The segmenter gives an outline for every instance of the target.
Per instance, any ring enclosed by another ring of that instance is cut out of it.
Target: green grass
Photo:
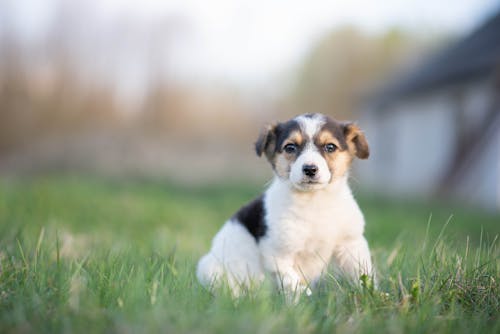
[[[451,333],[500,333],[500,252],[495,239],[500,231],[500,216],[470,211],[446,205],[386,201],[362,195],[359,201],[367,220],[367,233],[379,275],[379,289],[340,282],[329,276],[310,298],[304,297],[297,306],[287,305],[280,294],[267,285],[247,296],[233,301],[225,290],[214,296],[200,287],[194,276],[196,260],[208,249],[211,238],[223,222],[243,203],[261,191],[264,187],[252,185],[181,186],[167,182],[136,181],[120,182],[88,177],[49,177],[26,180],[0,180],[0,332],[88,332],[291,333],[325,332],[410,333],[446,332]]]

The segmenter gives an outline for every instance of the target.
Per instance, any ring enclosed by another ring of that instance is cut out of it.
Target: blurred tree
[[[291,93],[289,110],[293,113],[308,112],[320,112],[334,115],[339,118],[349,118],[355,110],[356,105],[363,96],[378,83],[383,80],[396,68],[417,58],[427,51],[432,44],[429,39],[420,37],[395,28],[380,35],[368,35],[353,27],[348,26],[335,30],[322,39],[306,58],[298,73],[296,83]]]

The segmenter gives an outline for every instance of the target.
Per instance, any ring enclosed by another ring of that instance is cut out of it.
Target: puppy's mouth
[[[293,183],[294,187],[302,191],[308,191],[320,189],[324,188],[327,184],[319,181],[320,180],[314,179],[304,179],[297,183]]]

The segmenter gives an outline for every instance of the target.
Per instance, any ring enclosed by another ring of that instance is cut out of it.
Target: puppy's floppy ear
[[[276,136],[275,132],[276,126],[275,124],[268,124],[263,127],[257,140],[255,146],[256,152],[259,157],[264,153],[265,153],[268,159],[271,159],[273,153],[275,149],[276,140]]]
[[[368,143],[364,134],[358,126],[353,123],[346,123],[343,125],[344,129],[344,134],[349,150],[360,159],[367,159],[369,156],[369,148]]]

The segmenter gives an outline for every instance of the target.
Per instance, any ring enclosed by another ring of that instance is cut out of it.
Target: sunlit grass
[[[0,190],[0,332],[166,332],[212,333],[227,332],[253,333],[356,332],[398,333],[417,332],[500,332],[499,248],[497,240],[499,216],[483,214],[441,206],[410,203],[391,203],[361,196],[360,202],[367,219],[367,236],[372,247],[378,274],[378,289],[363,285],[352,285],[329,276],[309,297],[304,297],[297,306],[290,305],[268,284],[247,296],[234,301],[226,290],[213,295],[199,286],[194,276],[196,260],[207,249],[215,231],[239,206],[261,190],[261,186],[229,185],[183,187],[167,182],[123,182],[74,177],[1,182]]]

